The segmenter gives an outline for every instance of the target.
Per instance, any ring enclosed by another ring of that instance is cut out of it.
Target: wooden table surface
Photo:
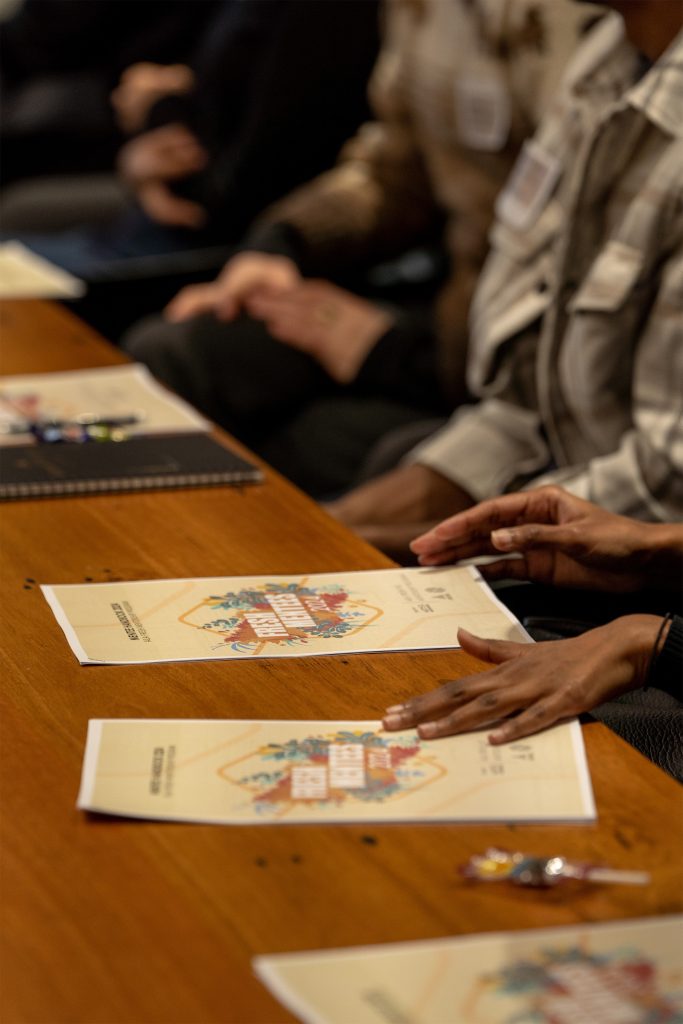
[[[83,668],[77,663],[39,589],[39,584],[251,573],[299,573],[377,568],[391,564],[271,471],[264,485],[6,503],[1,507],[2,599],[2,1018],[3,1024],[73,1022],[197,1022],[277,1022],[293,1020],[250,974],[250,958],[255,954],[614,919],[680,911],[683,907],[681,790],[674,781],[597,722],[583,727],[599,817],[595,824],[575,826],[325,826],[233,827],[135,822],[88,816],[75,809],[87,722],[93,717],[377,718],[387,704],[472,669],[476,663],[460,652]],[[65,311],[49,303],[13,302],[0,308],[0,371],[12,373],[102,365],[122,358]],[[652,884],[642,887],[574,884],[544,892],[465,882],[457,866],[489,844],[652,871]]]

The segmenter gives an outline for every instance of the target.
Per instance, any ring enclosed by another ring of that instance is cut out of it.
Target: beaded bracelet
[[[673,621],[675,615],[671,612],[667,612],[660,625],[650,654],[644,679],[643,689],[647,689],[650,684],[650,681],[655,669],[659,656],[664,645],[662,641],[667,625]]]

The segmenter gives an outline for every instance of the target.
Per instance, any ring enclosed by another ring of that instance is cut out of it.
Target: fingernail
[[[396,713],[404,710],[404,704],[399,704],[397,705],[391,706],[386,709],[386,714],[388,715]]]
[[[500,529],[491,532],[491,540],[496,547],[503,548],[508,548],[513,546],[515,540],[514,533],[507,529]]]
[[[488,740],[490,744],[497,744],[501,742],[505,739],[505,734],[503,730],[498,730],[493,732],[488,735]]]
[[[385,729],[392,731],[401,728],[403,723],[401,715],[397,714],[388,714],[383,719],[383,725]]]
[[[435,723],[426,723],[418,727],[418,735],[423,739],[429,739],[434,738],[437,734],[437,727]]]

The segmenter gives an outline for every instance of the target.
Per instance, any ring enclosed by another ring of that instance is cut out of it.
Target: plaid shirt
[[[440,369],[446,393],[462,401],[468,336],[467,321],[472,293],[486,256],[495,200],[511,169],[524,139],[532,133],[552,98],[585,24],[595,18],[596,10],[560,0],[387,0],[384,7],[383,46],[370,83],[370,98],[378,119],[369,123],[343,148],[338,165],[268,209],[256,228],[256,248],[262,228],[274,223],[294,227],[305,248],[305,263],[316,276],[329,276],[398,256],[442,228],[453,268],[436,301],[436,317]],[[489,132],[480,128],[488,120]]]
[[[683,519],[683,32],[643,77],[641,59],[625,39],[621,20],[612,14],[591,31],[568,68],[562,93],[534,136],[541,162],[522,158],[499,202],[491,252],[473,302],[468,370],[471,389],[481,402],[456,414],[447,426],[408,456],[455,480],[478,500],[515,488],[553,482],[608,509],[650,521]]]

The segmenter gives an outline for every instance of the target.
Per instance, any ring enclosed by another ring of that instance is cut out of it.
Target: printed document
[[[14,444],[33,441],[30,426],[37,423],[85,423],[107,419],[124,422],[126,432],[130,437],[162,433],[183,433],[209,430],[210,424],[188,404],[161,386],[142,364],[124,364],[83,370],[0,377],[0,440]]]
[[[504,746],[491,746],[482,732],[423,742],[414,730],[386,734],[378,722],[359,721],[141,720],[90,720],[78,804],[82,809],[139,818],[232,824],[375,822],[485,822],[594,821],[595,810],[580,728],[576,721]]]
[[[512,614],[498,601],[475,567],[444,568],[393,569],[310,575],[204,578],[47,586],[42,589],[72,649],[82,664],[121,664],[218,659],[240,659],[458,648],[457,631],[460,626],[487,638],[523,641],[530,639]]]
[[[680,953],[683,936],[683,915],[592,924],[312,952],[257,957],[253,963],[256,973],[275,996],[305,1024],[387,1024],[388,1020],[408,1024],[594,1024],[671,1024],[683,1018]]]

